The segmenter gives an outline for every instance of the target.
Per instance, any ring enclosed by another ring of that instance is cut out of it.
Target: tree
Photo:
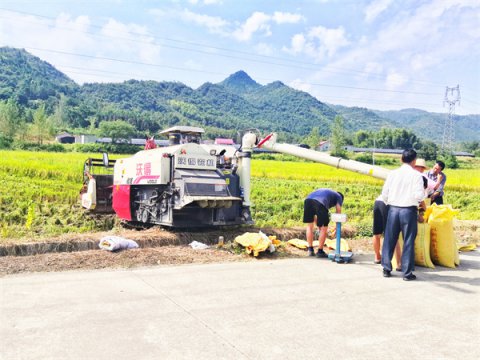
[[[443,152],[440,156],[440,160],[443,160],[446,166],[446,168],[451,169],[455,169],[459,168],[459,164],[457,159],[456,156],[451,153]]]
[[[90,124],[89,128],[90,132],[94,133],[95,129],[96,129],[96,125],[97,119],[95,116],[89,116],[87,119]]]
[[[474,140],[475,141],[467,142],[463,142],[461,145],[461,146],[465,151],[469,152],[474,153],[479,150],[480,150],[480,141]]]
[[[69,123],[68,118],[68,111],[67,107],[68,105],[66,96],[64,94],[60,94],[60,99],[55,109],[53,116],[53,122],[56,127],[60,128],[65,127]]]
[[[20,110],[14,99],[10,99],[5,102],[0,102],[0,133],[4,137],[11,140],[15,137],[20,126],[21,121]]]
[[[332,146],[331,155],[344,158],[347,158],[345,147],[346,143],[346,138],[343,119],[341,116],[337,115],[334,120],[331,130],[332,134],[331,138]]]
[[[307,136],[301,141],[305,144],[309,145],[311,147],[309,148],[315,149],[319,144],[321,140],[319,127],[313,127],[311,131],[308,136]]]
[[[422,141],[420,148],[418,152],[418,156],[425,159],[426,160],[435,160],[437,159],[438,151],[438,146],[434,143],[431,141],[424,141],[423,143]]]
[[[366,148],[373,147],[373,142],[374,136],[371,131],[362,130],[358,130],[354,135],[353,140],[353,144],[358,147]]]
[[[30,135],[37,140],[38,144],[43,144],[43,141],[47,138],[54,135],[54,128],[52,119],[46,115],[45,110],[45,104],[41,104],[33,114],[33,122],[30,126]]]
[[[112,139],[112,143],[115,143],[120,140],[127,140],[135,134],[136,130],[132,125],[125,121],[121,120],[116,120],[114,121],[104,121],[100,123],[99,130],[99,134],[102,136],[109,137]]]

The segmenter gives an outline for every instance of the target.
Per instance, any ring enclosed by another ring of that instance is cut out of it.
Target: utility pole
[[[373,144],[372,159],[372,165],[375,165],[375,154],[374,156],[376,145],[376,136],[374,133]]]
[[[449,112],[447,117],[445,121],[442,143],[442,151],[450,154],[453,152],[454,138],[455,136],[453,123],[453,119],[455,111],[455,105],[456,103],[460,104],[460,93],[459,84],[455,87],[446,87],[445,96],[443,104],[447,103],[449,106]]]

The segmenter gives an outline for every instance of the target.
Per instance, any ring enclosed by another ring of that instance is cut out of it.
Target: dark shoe
[[[391,277],[391,271],[385,270],[384,268],[383,273],[383,277],[387,277],[385,278]]]
[[[379,260],[374,260],[374,264],[381,264],[381,259]]]
[[[404,282],[405,281],[412,281],[416,280],[417,277],[415,276],[417,275],[411,274],[407,276],[406,276],[403,277]]]
[[[403,271],[402,270],[401,267],[397,267],[395,270],[399,272]]]
[[[319,249],[316,254],[316,257],[319,258],[328,258],[328,254],[327,254],[322,250],[324,249]]]
[[[309,248],[307,249],[308,255],[309,256],[315,256],[315,253],[313,248]]]

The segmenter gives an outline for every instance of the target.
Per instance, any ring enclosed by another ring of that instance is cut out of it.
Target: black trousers
[[[409,276],[415,270],[415,261],[414,244],[417,233],[417,206],[407,207],[403,207],[389,206],[385,234],[384,243],[382,249],[382,265],[385,271],[392,271],[392,266],[391,262],[398,239],[400,233],[402,233],[404,244],[402,252],[402,271],[405,276]]]
[[[438,205],[442,205],[443,203],[443,196],[439,196],[437,197],[431,202],[436,204]]]

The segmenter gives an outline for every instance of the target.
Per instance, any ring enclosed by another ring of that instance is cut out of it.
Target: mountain
[[[73,94],[80,88],[75,82],[46,62],[41,60],[37,57],[33,56],[24,50],[5,47],[0,48],[0,100],[6,100],[13,97],[20,105],[28,106],[30,101],[40,100],[47,101],[55,97],[60,93],[66,93]]]
[[[306,92],[296,90],[289,87],[279,81],[274,82],[263,86],[254,91],[244,95],[244,98],[261,110],[262,119],[269,124],[275,124],[278,131],[292,132],[304,135],[309,134],[313,127],[318,127],[323,134],[328,134],[330,125],[337,114],[335,111]]]
[[[262,87],[262,86],[253,80],[246,72],[242,71],[238,71],[228,77],[223,81],[218,84],[234,93],[240,94],[244,94],[258,89]]]
[[[344,117],[347,131],[370,130],[398,127],[413,131],[419,138],[428,139],[441,143],[445,114],[437,114],[415,109],[396,111],[380,111],[363,108],[327,104],[305,92],[294,89],[278,81],[265,85],[258,84],[245,71],[238,71],[219,83],[205,83],[195,90],[179,82],[163,82],[130,80],[119,83],[91,83],[80,86],[49,64],[23,50],[5,47],[0,49],[0,100],[14,99],[24,110],[37,108],[39,102],[44,102],[50,115],[61,101],[65,128],[88,127],[106,120],[123,119],[135,126],[139,132],[154,132],[173,125],[188,125],[205,127],[208,136],[234,136],[244,128],[257,128],[263,133],[276,131],[283,141],[298,141],[310,133],[315,126],[324,137],[329,136],[331,123],[338,114]],[[455,116],[457,141],[478,140],[480,136],[480,115]]]
[[[448,114],[432,113],[417,109],[406,109],[398,111],[373,111],[379,116],[390,119],[396,127],[403,127],[412,129],[423,138],[437,143],[442,141],[444,127]],[[456,141],[478,141],[480,138],[480,115],[468,115],[462,116],[454,115],[453,119]]]
[[[329,104],[332,108],[344,118],[344,122],[346,129],[351,131],[355,131],[359,129],[365,129],[377,131],[384,127],[392,127],[392,119],[385,115],[379,115],[374,111],[366,108],[356,107],[348,107],[339,105],[335,105]],[[397,126],[400,127],[406,127],[404,126]]]

